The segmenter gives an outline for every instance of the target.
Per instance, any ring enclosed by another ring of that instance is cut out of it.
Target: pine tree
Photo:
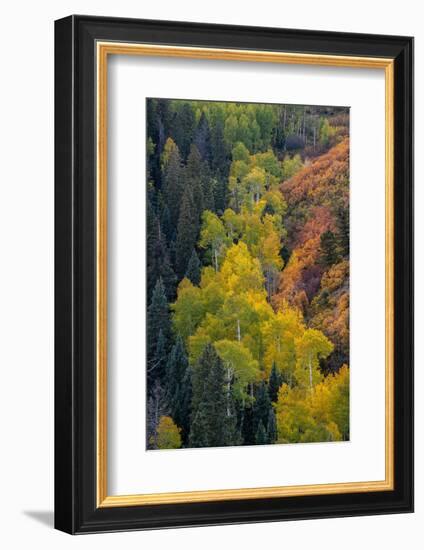
[[[272,402],[276,402],[278,398],[278,391],[281,385],[281,378],[276,366],[275,361],[272,365],[272,367],[269,379],[268,388],[270,398]]]
[[[217,214],[222,215],[227,207],[227,185],[225,180],[217,175],[214,181],[213,194],[214,192],[214,202],[215,210]]]
[[[192,383],[191,421],[189,437],[189,446],[194,448],[210,446],[209,433],[208,411],[209,405],[206,396],[206,382],[208,378],[211,360],[211,346],[206,346],[202,354],[196,364],[193,370]]]
[[[158,279],[161,278],[165,288],[165,292],[169,301],[173,300],[175,296],[176,277],[171,265],[170,256],[160,224],[156,216],[150,203],[148,203],[147,214],[147,255],[148,259],[147,268],[147,300],[150,302],[154,288]]]
[[[192,418],[190,431],[189,438],[189,447],[191,448],[210,447],[211,445],[209,439],[209,432],[207,429],[208,423],[206,405],[202,403],[196,410],[194,414],[192,412]]]
[[[190,427],[192,392],[191,368],[188,366],[182,381],[178,394],[178,399],[180,404],[179,411],[179,415],[181,426],[181,435],[184,447],[188,442]]]
[[[340,207],[337,212],[337,218],[336,220],[338,232],[337,237],[337,243],[341,254],[344,258],[349,255],[350,241],[350,235],[349,212],[349,208],[344,208]]]
[[[217,173],[222,180],[226,180],[228,175],[229,163],[224,138],[224,120],[219,116],[211,130],[211,152],[212,150],[211,166],[212,170]]]
[[[197,126],[194,137],[194,143],[199,151],[201,156],[204,161],[210,162],[211,156],[211,139],[209,125],[208,121],[204,112],[202,113]]]
[[[175,147],[171,149],[168,161],[164,168],[163,176],[164,198],[169,210],[170,224],[174,228],[178,221],[180,206],[184,188],[180,154],[178,147]]]
[[[169,355],[166,370],[166,376],[167,384],[166,395],[170,413],[177,425],[184,430],[184,436],[188,429],[187,407],[191,399],[191,381],[190,372],[188,375],[189,368],[187,355],[181,337],[178,337]]]
[[[225,369],[221,360],[211,344],[207,344],[193,371],[193,389],[191,423],[189,442],[191,447],[235,445],[239,443],[239,437],[236,424],[237,420],[233,401],[229,402],[225,386]]]
[[[199,223],[202,214],[204,210],[203,177],[202,162],[200,154],[196,146],[195,145],[191,145],[186,167],[184,171],[184,186],[190,188],[193,199],[194,206],[196,210],[197,223]]]
[[[203,194],[203,202],[204,210],[209,210],[215,213],[215,200],[214,191],[216,180],[212,176],[208,163],[204,161],[202,164],[201,173],[201,178]]]
[[[183,196],[177,230],[177,236],[175,254],[176,271],[179,278],[183,277],[187,269],[189,261],[197,240],[198,230],[198,216],[197,211],[194,205],[190,189],[187,186]]]
[[[195,126],[195,117],[193,109],[189,102],[184,102],[178,110],[174,119],[172,127],[172,135],[180,150],[183,160],[185,160],[189,154],[190,146],[193,140],[193,134]]]
[[[161,416],[166,414],[167,410],[164,391],[158,379],[154,382],[149,388],[149,394],[147,400],[146,429],[146,447],[149,449],[157,449],[157,430]]]
[[[193,249],[187,268],[185,275],[185,277],[189,279],[194,285],[199,285],[200,281],[201,269],[201,264],[198,256],[195,249]]]
[[[157,350],[159,337],[161,333],[164,340],[164,348],[168,350],[171,336],[171,329],[169,305],[166,297],[163,283],[161,278],[159,278],[155,286],[152,296],[151,302],[148,308],[147,315],[147,340],[148,362],[149,368],[154,361]]]
[[[321,262],[325,267],[329,267],[338,261],[337,247],[337,243],[335,235],[332,231],[328,230],[321,235],[320,240]]]
[[[156,349],[154,355],[148,363],[147,373],[148,377],[148,385],[152,384],[153,380],[158,379],[162,381],[164,377],[167,357],[166,342],[162,329],[160,329],[159,334],[157,340]]]
[[[269,414],[269,411],[272,407],[271,401],[269,395],[267,388],[264,382],[261,382],[256,394],[256,398],[253,409],[254,423],[255,434],[256,433],[260,422],[262,421],[263,427],[267,426]]]
[[[258,426],[258,428],[256,432],[255,441],[257,445],[264,445],[268,443],[268,437],[266,431],[262,422],[262,420],[260,420]]]
[[[275,413],[273,408],[272,407],[269,411],[268,421],[267,426],[268,442],[271,444],[275,443],[277,439],[277,426]]]
[[[170,212],[167,204],[165,202],[161,208],[160,215],[160,226],[163,233],[167,241],[169,241],[173,238],[175,234],[174,227],[172,226]]]
[[[232,395],[229,403],[227,395],[227,413],[225,417],[223,426],[222,443],[223,446],[233,446],[240,445],[242,442],[241,432],[237,424],[237,415],[234,402]]]
[[[210,350],[208,354],[210,367],[206,384],[204,399],[208,405],[207,409],[208,415],[208,428],[210,435],[210,446],[222,446],[226,444],[228,436],[225,429],[231,427],[226,425],[228,421],[227,418],[231,413],[227,408],[227,397],[224,391],[225,377],[225,370],[222,361],[217,355],[214,347],[210,346]]]
[[[255,434],[253,426],[254,422],[253,411],[253,407],[249,405],[249,406],[245,407],[243,413],[242,426],[242,430],[241,432],[243,441],[243,445],[255,445]]]

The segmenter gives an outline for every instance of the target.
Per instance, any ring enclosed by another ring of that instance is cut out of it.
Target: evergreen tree
[[[227,207],[227,185],[226,180],[218,176],[214,179],[213,194],[214,192],[214,202],[215,210],[217,214],[222,215]]]
[[[267,428],[268,439],[268,443],[273,444],[277,439],[277,426],[275,413],[273,408],[272,407],[269,411],[268,421]]]
[[[165,237],[168,242],[173,239],[175,235],[175,231],[173,225],[172,227],[170,212],[167,204],[163,203],[160,213],[160,227]]]
[[[181,435],[184,446],[187,445],[190,431],[191,406],[192,396],[192,391],[191,368],[188,366],[182,381],[182,385],[180,387],[178,395],[179,402],[180,404],[179,415],[181,426]]]
[[[147,340],[148,362],[148,368],[150,368],[154,362],[156,356],[160,334],[162,333],[163,345],[164,349],[168,349],[171,336],[171,329],[169,305],[167,300],[163,283],[160,277],[155,286],[147,313]]]
[[[223,446],[233,446],[242,444],[242,439],[240,430],[237,425],[237,415],[233,398],[231,394],[231,397],[229,403],[227,395],[227,413],[225,417],[223,426],[222,443]]]
[[[195,117],[193,109],[189,102],[184,102],[178,109],[175,115],[172,126],[172,135],[180,150],[183,160],[187,159],[190,150],[190,146],[193,140],[193,134],[195,126]]]
[[[243,445],[255,445],[255,433],[253,425],[254,425],[253,408],[251,405],[244,407],[243,413],[241,435],[242,435]]]
[[[174,421],[182,430],[182,434],[183,442],[185,442],[188,434],[189,426],[189,413],[191,397],[191,379],[187,356],[182,339],[178,337],[169,355],[166,370],[167,388],[166,393],[170,414]]]
[[[170,225],[175,228],[179,217],[180,206],[184,188],[180,154],[178,147],[173,147],[170,152],[168,160],[164,167],[163,175],[164,189],[164,197],[169,210]]]
[[[175,294],[176,276],[171,266],[171,262],[164,235],[161,230],[161,227],[150,203],[148,203],[147,212],[147,255],[148,259],[147,268],[147,296],[148,302],[150,302],[154,288],[159,278],[161,278],[165,288],[166,297],[170,300],[174,300]]]
[[[269,379],[268,389],[270,398],[272,402],[276,402],[278,398],[278,391],[281,385],[281,378],[274,361],[271,371]]]
[[[207,394],[207,382],[210,366],[213,359],[212,346],[207,345],[199,358],[194,368],[192,378],[192,391],[191,422],[189,438],[189,447],[205,447],[210,446],[209,433],[209,423],[208,418],[209,410],[209,404],[206,398]]]
[[[229,401],[225,386],[225,369],[221,360],[211,344],[207,344],[194,369],[193,373],[192,419],[189,440],[191,447],[212,446],[222,446],[238,444],[239,440],[236,423],[237,419],[233,399]]]
[[[183,341],[179,335],[170,352],[166,368],[167,380],[167,400],[170,406],[170,412],[175,421],[179,424],[177,417],[179,404],[177,401],[177,396],[179,389],[188,367],[188,360]]]
[[[262,421],[263,427],[267,426],[268,423],[269,411],[272,407],[271,401],[269,395],[267,388],[264,382],[261,382],[256,394],[256,397],[253,409],[254,423],[254,429],[256,434],[260,422]]]
[[[193,201],[196,211],[197,223],[199,223],[202,214],[204,210],[203,177],[203,165],[199,151],[195,145],[191,145],[186,167],[184,171],[184,186],[190,188],[193,199]]]
[[[149,386],[153,380],[158,379],[162,381],[164,378],[167,357],[166,342],[162,329],[160,329],[159,334],[157,340],[155,353],[151,359],[148,364],[147,373],[149,382]]]
[[[192,418],[189,437],[189,447],[191,448],[210,447],[211,445],[209,439],[208,422],[206,405],[202,402],[199,407],[195,411],[195,413],[192,412]]]
[[[186,187],[182,200],[177,229],[177,235],[175,253],[175,259],[176,271],[179,278],[183,277],[187,269],[189,261],[197,240],[199,219],[197,211],[194,205],[190,188]]]
[[[158,379],[156,379],[149,387],[149,394],[147,400],[146,429],[146,447],[149,449],[157,449],[157,430],[161,417],[166,414],[167,410],[164,391]]]
[[[197,126],[194,137],[194,142],[203,160],[209,163],[211,158],[211,140],[209,124],[206,116],[204,112],[202,113]]]
[[[216,181],[212,176],[209,166],[207,162],[202,162],[201,176],[203,196],[203,205],[205,210],[209,210],[215,213],[215,202],[214,189]]]
[[[333,232],[328,230],[322,234],[320,238],[321,263],[326,267],[328,267],[332,265],[338,261],[337,247],[337,243],[336,238]]]
[[[222,361],[217,354],[213,346],[207,346],[208,350],[208,356],[210,366],[207,380],[205,390],[204,400],[208,405],[207,409],[208,413],[208,428],[210,435],[209,441],[211,446],[225,446],[230,435],[225,428],[232,429],[226,415],[230,416],[232,411],[228,407],[226,394],[224,389],[225,379],[225,370]]]
[[[211,166],[212,170],[219,175],[220,179],[224,181],[227,179],[229,168],[229,163],[224,138],[224,120],[219,116],[216,120],[214,125],[211,130],[211,153],[212,151]]]
[[[189,279],[194,285],[199,285],[200,281],[201,269],[201,264],[198,256],[195,249],[193,249],[187,268],[185,275],[185,277]]]
[[[344,208],[340,207],[337,212],[337,216],[336,220],[338,232],[337,237],[337,243],[341,254],[344,258],[349,255],[350,241],[350,235],[349,212],[349,208]]]
[[[260,419],[256,433],[255,440],[256,444],[259,445],[264,445],[268,443],[268,437],[266,431],[262,422]]]

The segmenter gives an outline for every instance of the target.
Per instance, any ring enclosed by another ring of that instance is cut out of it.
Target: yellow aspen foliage
[[[315,386],[312,392],[298,386],[291,388],[286,384],[282,385],[279,390],[276,406],[276,413],[278,437],[277,443],[292,443],[318,441],[340,441],[349,439],[349,369],[345,364],[337,374],[328,376],[320,383]]]
[[[297,383],[304,388],[308,388],[312,391],[313,387],[323,378],[319,368],[319,359],[328,357],[335,347],[329,339],[321,332],[315,329],[308,329],[303,332],[301,337],[296,340],[296,364],[295,375]]]
[[[167,416],[161,416],[157,430],[157,445],[159,449],[176,449],[181,447],[181,438],[180,434],[181,430],[174,422],[171,417]]]

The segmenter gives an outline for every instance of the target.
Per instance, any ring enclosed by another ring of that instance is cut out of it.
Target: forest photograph
[[[147,271],[146,384],[146,446],[147,450],[349,441],[349,107],[342,107],[147,98],[146,103],[146,267]]]

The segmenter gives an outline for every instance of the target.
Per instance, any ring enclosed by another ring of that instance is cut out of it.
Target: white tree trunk
[[[215,267],[215,271],[218,272],[218,257],[217,250],[215,247],[214,252],[214,257]]]

